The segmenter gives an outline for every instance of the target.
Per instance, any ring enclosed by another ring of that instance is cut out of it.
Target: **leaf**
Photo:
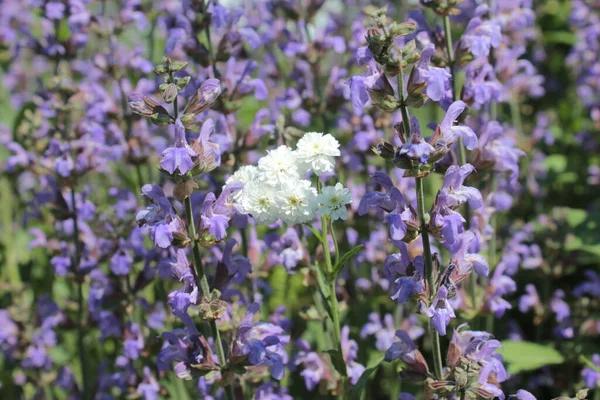
[[[382,357],[371,367],[366,369],[362,374],[357,383],[353,388],[351,392],[351,400],[360,400],[361,398],[362,392],[367,383],[369,378],[372,374],[374,372],[378,369],[381,363],[383,362],[384,358]]]
[[[316,265],[317,281],[319,289],[324,301],[324,305],[329,316],[333,321],[333,312],[332,312],[330,299],[332,294],[329,285],[329,283],[326,277],[319,264],[317,263]]]
[[[307,224],[305,225],[308,229],[312,230],[311,231],[321,243],[323,242],[323,238],[320,232],[310,225]]]
[[[333,365],[335,368],[342,376],[347,377],[347,370],[345,362],[343,358],[343,355],[339,352],[341,351],[330,349],[332,350],[327,350],[326,353],[329,354]]]
[[[552,347],[531,342],[506,340],[501,342],[502,348],[498,351],[504,356],[504,360],[508,365],[508,372],[512,374],[516,374],[522,371],[531,371],[549,365],[560,364],[564,362],[564,358],[557,350]]]
[[[332,279],[333,279],[338,276],[341,271],[351,258],[355,255],[360,251],[361,251],[364,246],[365,245],[361,244],[354,247],[344,254],[335,266],[334,265],[333,271],[333,275]]]

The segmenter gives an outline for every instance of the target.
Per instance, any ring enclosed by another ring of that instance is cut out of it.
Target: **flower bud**
[[[181,61],[174,61],[176,62],[171,62],[169,68],[169,72],[177,72],[182,70],[185,69],[188,64],[187,62]]]
[[[200,113],[207,109],[214,103],[221,93],[220,81],[217,79],[209,79],[203,83],[187,104],[184,110],[184,114],[190,114],[195,115]]]
[[[129,106],[133,112],[150,119],[150,120],[157,125],[162,126],[175,122],[169,114],[165,108],[160,105],[154,100],[148,96],[144,96],[138,93],[133,93],[128,96],[128,102]]]
[[[191,78],[190,76],[184,76],[186,77],[178,78],[180,77],[175,77],[175,82],[179,90],[183,90],[188,84],[190,82]]]
[[[195,120],[195,115],[193,114],[183,114],[180,118],[180,120],[185,128],[188,130],[196,130],[198,127]]]
[[[170,84],[164,84],[160,85],[160,88],[163,92],[163,98],[166,103],[172,103],[177,96],[178,94],[178,87],[177,85],[173,83],[168,83]]]
[[[222,317],[227,309],[227,304],[225,301],[218,299],[212,299],[207,301],[202,302],[199,307],[199,315],[202,320],[216,320]]]
[[[391,37],[401,36],[406,36],[412,34],[416,30],[418,26],[416,22],[412,21],[407,21],[400,23],[394,22],[389,26],[388,31]]]

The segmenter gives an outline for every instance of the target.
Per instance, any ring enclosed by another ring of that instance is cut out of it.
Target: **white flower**
[[[257,223],[262,224],[271,224],[277,221],[279,218],[278,208],[276,206],[276,190],[258,181],[254,180],[245,185],[240,198],[239,201],[244,212],[253,216]]]
[[[228,185],[234,182],[242,182],[245,186],[252,182],[256,180],[258,176],[258,168],[254,166],[250,165],[246,165],[237,170],[237,171],[226,180],[224,188]],[[243,190],[237,191],[232,195],[233,202],[239,202],[243,194]]]
[[[312,170],[316,175],[320,176],[325,172],[330,172],[334,170],[335,162],[334,157],[340,156],[339,143],[332,135],[328,134],[324,135],[318,132],[308,132],[298,141],[297,148],[297,157],[300,164],[300,168],[305,171]]]
[[[276,149],[269,151],[267,155],[258,161],[258,170],[259,174],[258,179],[267,184],[273,186],[277,186],[289,181],[294,181],[299,179],[299,177],[296,154],[292,149],[286,146],[281,146]]]
[[[333,221],[339,219],[346,220],[348,216],[346,205],[352,203],[352,196],[350,190],[344,187],[341,183],[338,183],[334,186],[327,186],[322,189],[322,193],[318,195],[318,203],[321,205],[317,212],[318,216],[326,215],[330,215]]]
[[[293,224],[308,222],[314,219],[316,209],[318,205],[317,200],[317,191],[311,186],[311,182],[306,180],[287,181],[281,188],[277,194],[276,203],[280,218],[286,223]]]

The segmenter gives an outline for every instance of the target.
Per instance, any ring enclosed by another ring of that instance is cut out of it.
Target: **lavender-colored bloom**
[[[317,352],[310,351],[310,345],[305,340],[298,340],[297,344],[300,348],[300,350],[294,357],[294,365],[297,366],[302,365],[303,369],[301,375],[304,379],[307,390],[312,391],[320,382],[328,372],[325,364]]]
[[[399,359],[408,365],[411,369],[424,374],[428,373],[428,367],[422,355],[408,334],[408,333],[402,330],[397,330],[396,335],[398,341],[394,342],[390,348],[385,352],[385,360],[389,362]]]
[[[126,357],[131,360],[135,360],[139,358],[141,350],[144,348],[144,339],[140,329],[139,325],[132,323],[127,331],[128,338],[124,340],[123,345],[123,352]]]
[[[451,319],[456,317],[454,311],[447,298],[448,296],[448,290],[445,286],[441,286],[438,291],[430,307],[425,312],[426,315],[431,318],[431,325],[440,335],[445,336],[446,334],[446,329]]]
[[[501,101],[502,87],[497,80],[492,66],[488,63],[486,59],[481,59],[486,62],[475,61],[470,63],[466,69],[465,83],[463,91],[463,97],[469,104],[473,104],[474,108],[479,109],[492,101]]]
[[[16,345],[18,340],[18,335],[19,331],[18,327],[11,318],[8,310],[0,309],[0,348],[4,351],[8,351]]]
[[[275,233],[270,233],[265,236],[265,242],[270,250],[268,257],[269,263],[273,265],[281,264],[285,267],[288,273],[292,273],[294,269],[303,258],[305,254],[303,245],[299,237],[296,229],[290,227],[280,236]]]
[[[596,388],[600,388],[600,354],[594,354],[591,360],[594,366],[594,369],[590,366],[586,366],[582,371],[582,376],[586,387],[592,389]]]
[[[216,238],[217,240],[221,240],[225,238],[229,222],[234,214],[238,213],[238,209],[230,202],[232,195],[243,188],[243,182],[236,181],[231,183],[226,186],[218,198],[212,193],[208,193],[205,198],[202,206],[201,225],[201,230],[206,231]]]
[[[263,384],[256,389],[256,394],[254,400],[293,400],[293,397],[287,394],[287,388],[279,386],[274,382],[268,382]]]
[[[446,207],[457,208],[467,201],[472,209],[479,209],[483,204],[483,200],[480,192],[476,188],[463,186],[464,180],[476,169],[470,164],[465,164],[459,167],[454,165],[449,167],[444,177],[443,185],[438,195],[437,203],[441,207]]]
[[[363,365],[356,362],[358,355],[358,344],[353,340],[349,338],[350,328],[349,326],[344,326],[341,331],[341,345],[343,353],[343,357],[347,368],[347,373],[350,379],[351,384],[355,385],[366,368]]]
[[[63,3],[58,2],[54,1],[53,1],[46,3],[45,10],[45,15],[48,19],[55,20],[59,20],[63,18],[64,18],[65,6]]]
[[[404,198],[400,192],[393,184],[389,176],[382,172],[376,172],[371,178],[383,187],[387,193],[377,192],[368,192],[361,200],[358,210],[359,215],[363,215],[367,213],[368,209],[377,207],[388,213],[384,220],[389,225],[390,239],[399,241],[403,239],[407,232],[409,222],[416,223],[416,214],[412,208],[406,203]]]
[[[158,400],[159,398],[160,386],[155,378],[152,373],[149,367],[144,367],[143,371],[144,373],[144,381],[140,382],[135,391],[142,396],[144,400]]]
[[[521,296],[519,303],[519,310],[523,313],[525,313],[541,304],[536,288],[533,284],[527,284],[525,287],[527,294]]]
[[[600,274],[595,271],[591,270],[585,270],[584,274],[586,278],[586,281],[581,283],[574,288],[573,294],[577,297],[581,297],[587,294],[591,297],[596,298],[600,298]]]
[[[431,58],[435,51],[434,45],[428,45],[423,51],[419,62],[416,67],[412,77],[409,81],[408,86],[409,94],[414,86],[417,87],[425,84],[425,92],[432,101],[439,102],[444,97],[450,86],[450,80],[453,76],[444,68],[434,67],[430,65]]]
[[[194,163],[193,158],[197,156],[196,152],[189,146],[185,138],[185,128],[179,119],[175,125],[175,147],[169,147],[163,151],[160,163],[161,168],[162,168],[170,174],[174,174],[175,170],[178,170],[180,174],[184,175],[193,167]]]
[[[419,160],[420,163],[425,164],[428,162],[430,156],[435,150],[433,146],[424,140],[421,135],[420,125],[418,119],[412,115],[411,120],[411,135],[412,141],[403,144],[399,152],[399,155],[405,155],[414,160]]]
[[[456,101],[450,105],[444,118],[439,126],[442,134],[442,139],[449,145],[457,141],[459,137],[462,137],[464,145],[468,150],[472,150],[476,148],[478,144],[478,140],[477,137],[471,128],[462,125],[454,126],[454,123],[467,106],[463,101]]]
[[[490,121],[485,126],[479,140],[479,146],[475,153],[475,164],[483,166],[493,162],[493,170],[499,172],[509,172],[511,181],[515,182],[519,174],[519,159],[526,154],[516,147],[516,139],[507,134],[506,130],[497,121]]]
[[[383,325],[381,319],[377,313],[369,313],[369,322],[364,325],[360,332],[360,337],[364,339],[365,337],[373,335],[376,337],[376,348],[381,351],[385,351],[390,348],[395,339],[395,330],[393,317],[390,313],[385,315]]]
[[[127,250],[119,249],[112,257],[110,261],[110,268],[112,272],[116,275],[125,275],[129,274],[131,268],[133,263],[133,259]]]
[[[518,400],[537,400],[531,393],[525,390],[521,389],[517,391],[518,392],[514,395],[510,395],[509,398],[515,397]]]
[[[494,20],[482,20],[479,16],[470,21],[461,39],[461,41],[466,48],[476,57],[486,57],[490,54],[490,49],[498,47],[502,41],[502,37],[501,26]]]
[[[248,309],[234,339],[230,356],[233,360],[245,358],[249,364],[258,366],[263,365],[269,367],[272,377],[279,380],[283,378],[284,374],[284,358],[287,354],[283,351],[283,347],[289,342],[289,336],[285,335],[284,330],[280,327],[270,323],[262,322],[253,323],[252,319],[259,309],[259,305],[254,302]]]
[[[554,293],[550,301],[550,307],[552,311],[556,316],[556,321],[560,323],[569,318],[571,314],[570,308],[567,302],[564,301],[565,295],[564,291],[557,289]]]

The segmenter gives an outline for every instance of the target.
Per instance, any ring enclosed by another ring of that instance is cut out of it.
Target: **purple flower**
[[[525,313],[532,309],[541,305],[541,302],[538,295],[534,284],[527,284],[525,287],[527,294],[521,296],[519,303],[519,310],[523,313]]]
[[[521,389],[517,391],[518,392],[514,395],[510,395],[509,398],[515,397],[518,400],[537,400],[531,393],[525,390]]]
[[[358,209],[359,216],[367,213],[368,209],[377,207],[388,213],[384,220],[388,223],[390,234],[390,239],[399,241],[402,240],[406,234],[408,229],[407,223],[416,223],[416,212],[406,203],[404,198],[400,192],[393,184],[389,176],[382,172],[377,172],[372,175],[372,179],[386,190],[386,193],[378,192],[368,192],[361,200]]]
[[[425,311],[425,315],[431,318],[431,325],[440,335],[445,336],[446,334],[446,329],[451,319],[456,317],[454,311],[447,298],[448,294],[448,290],[445,286],[441,286],[438,291],[430,307]]]
[[[478,144],[478,138],[470,127],[460,125],[458,126],[453,126],[454,123],[467,106],[463,101],[456,101],[450,105],[444,118],[439,126],[442,135],[442,139],[449,145],[457,141],[459,137],[462,137],[464,145],[468,150],[472,150],[476,148]]]
[[[111,257],[110,264],[110,268],[112,272],[116,275],[128,275],[130,271],[131,267],[133,263],[133,259],[127,250],[120,249]]]
[[[415,345],[411,338],[409,337],[408,333],[402,330],[398,330],[395,335],[399,340],[393,343],[391,347],[385,352],[385,361],[390,362],[399,359],[409,366],[411,369],[424,374],[428,374],[428,367],[422,355]]]
[[[256,389],[256,394],[254,400],[293,400],[293,397],[287,394],[287,388],[279,386],[274,382],[268,382],[263,384]]]
[[[586,387],[591,389],[600,388],[600,354],[594,354],[592,357],[592,362],[593,366],[586,366],[582,371],[582,376]]]
[[[431,153],[435,151],[434,147],[422,138],[419,122],[416,117],[412,116],[411,119],[411,141],[403,144],[399,152],[395,157],[405,155],[414,160],[419,160],[420,163],[425,164],[428,162]]]
[[[201,226],[201,231],[206,231],[218,240],[223,240],[226,236],[226,231],[229,226],[229,222],[234,214],[238,213],[238,209],[230,202],[232,195],[243,188],[243,182],[238,181],[227,184],[217,199],[213,192],[207,194],[202,205]]]
[[[461,39],[462,44],[476,57],[486,57],[490,54],[490,49],[498,47],[502,41],[502,37],[501,26],[494,20],[483,20],[478,17],[474,17],[469,23]]]
[[[310,351],[310,345],[305,340],[298,340],[296,344],[302,349],[294,356],[294,365],[297,366],[302,365],[303,369],[300,376],[303,376],[306,387],[311,392],[320,382],[328,372],[326,365],[320,357],[318,353]]]
[[[425,85],[425,92],[432,101],[438,102],[444,97],[450,86],[450,80],[453,76],[444,68],[430,66],[430,60],[435,51],[435,47],[432,45],[428,45],[423,51],[419,62],[416,67],[408,84],[408,88],[409,94],[413,88]]]
[[[269,263],[272,265],[282,264],[289,273],[293,273],[293,270],[304,257],[305,255],[304,247],[299,237],[296,229],[290,227],[280,236],[273,232],[264,236],[265,243],[270,250],[268,257]]]
[[[360,337],[364,339],[368,336],[374,335],[376,338],[376,348],[381,351],[385,351],[390,348],[395,340],[395,330],[393,316],[387,313],[384,317],[384,321],[383,325],[378,313],[369,313],[369,322],[364,325],[360,332]]]
[[[164,150],[160,162],[160,167],[172,175],[177,169],[180,174],[184,175],[193,167],[194,163],[193,157],[197,157],[196,153],[188,144],[185,138],[185,129],[180,120],[177,120],[175,124],[175,147],[170,147]]]
[[[349,326],[344,326],[341,331],[341,343],[343,354],[344,361],[347,369],[347,373],[350,379],[351,384],[355,385],[364,371],[365,367],[355,361],[358,357],[358,344],[353,340],[349,338],[350,328]]]
[[[469,104],[473,104],[474,108],[479,109],[492,101],[501,101],[502,87],[496,78],[493,67],[487,61],[487,59],[480,59],[485,62],[476,61],[469,63],[466,69],[465,84],[463,91],[463,97]]]
[[[581,297],[587,294],[591,297],[596,298],[600,298],[600,274],[592,270],[585,270],[584,274],[586,278],[586,281],[581,283],[574,288],[573,294],[577,297]]]
[[[289,341],[289,336],[285,335],[284,330],[280,327],[270,323],[262,322],[253,323],[252,319],[259,309],[259,305],[255,303],[249,307],[243,320],[239,326],[232,345],[232,350],[230,356],[234,363],[240,362],[240,359],[245,359],[251,365],[262,366],[266,366],[270,369],[272,377],[278,380],[282,379],[284,375],[284,361],[287,356],[283,348]]]
[[[464,180],[476,169],[470,164],[465,164],[461,166],[452,165],[448,169],[444,177],[443,185],[438,195],[436,203],[441,207],[457,208],[467,201],[472,209],[479,209],[483,204],[483,200],[480,192],[476,188],[463,186]]]

